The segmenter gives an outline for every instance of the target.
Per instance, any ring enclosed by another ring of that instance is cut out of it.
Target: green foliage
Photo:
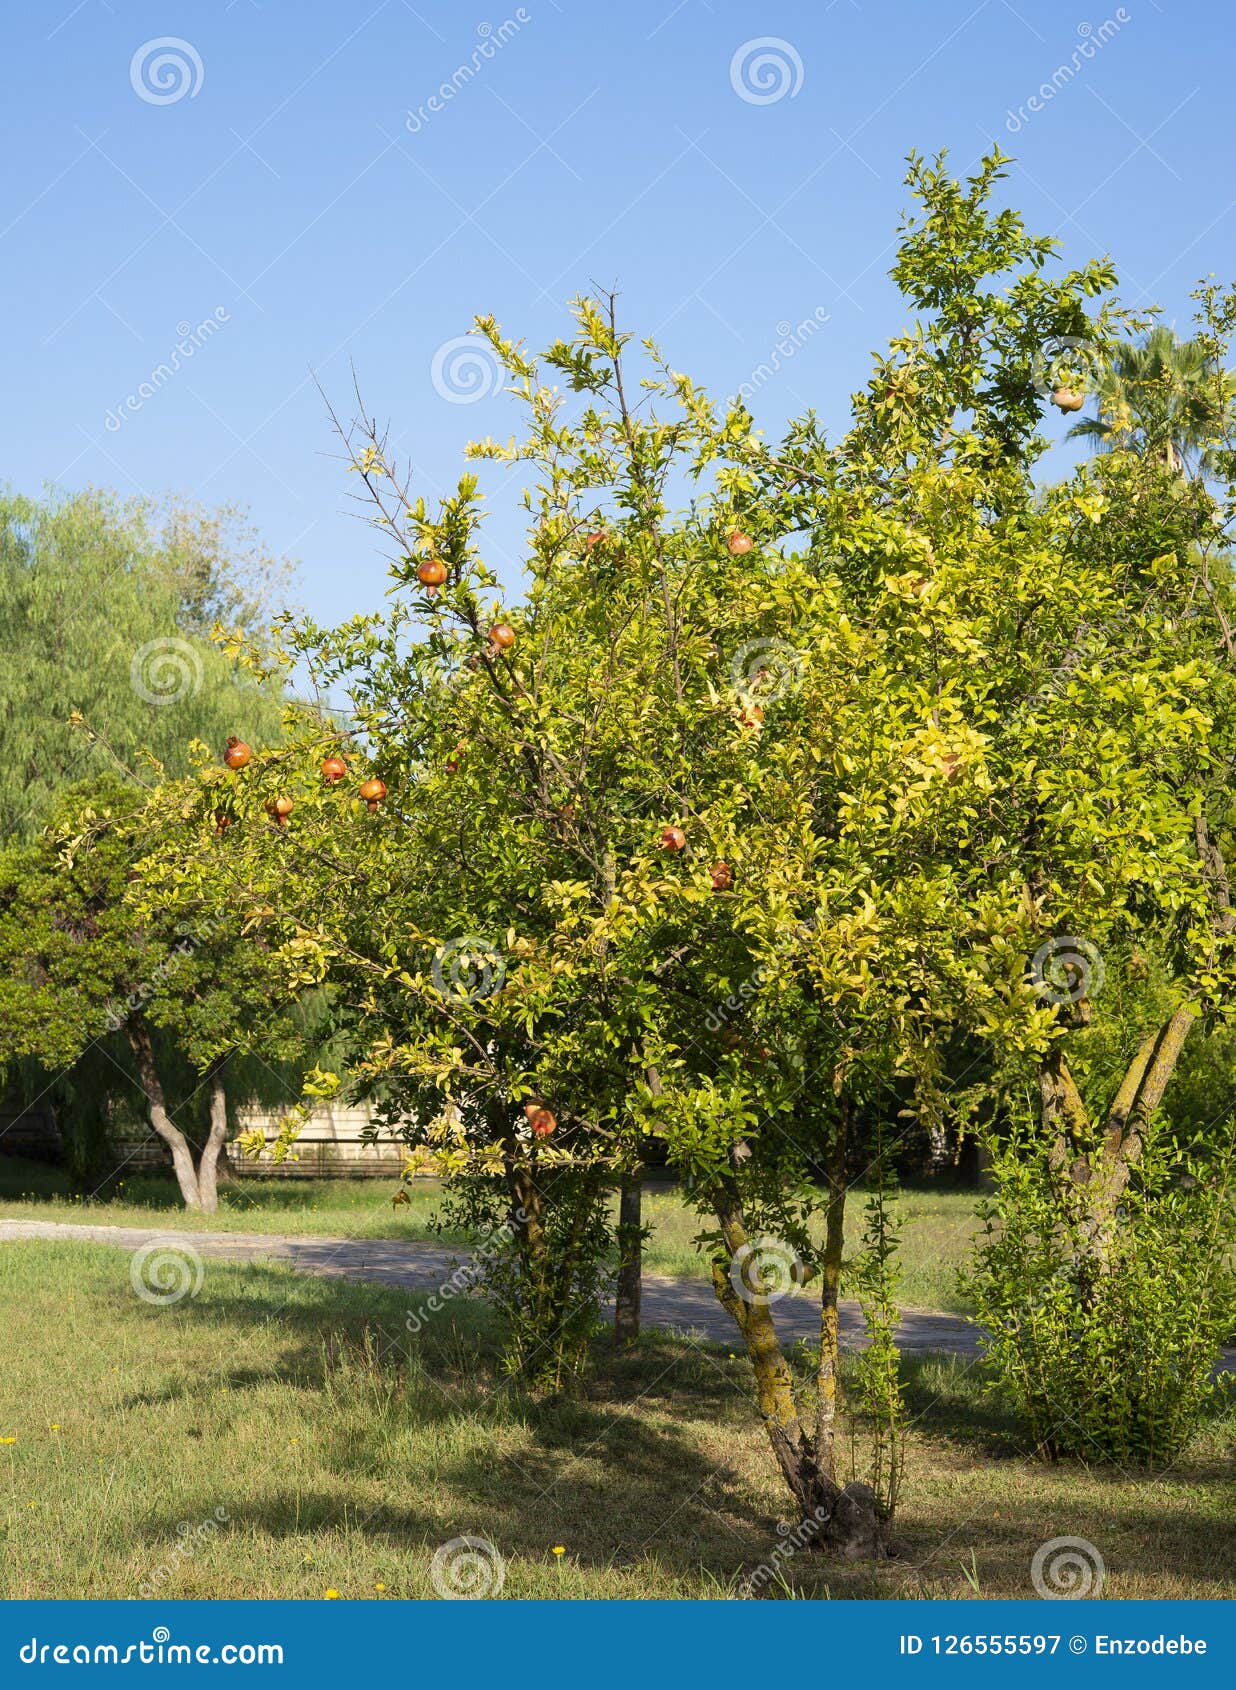
[[[501,1181],[483,1176],[459,1177],[448,1187],[434,1229],[448,1236],[463,1234],[471,1245],[471,1261],[488,1301],[501,1312],[505,1323],[503,1369],[529,1387],[558,1392],[570,1389],[583,1371],[589,1346],[598,1329],[598,1303],[614,1279],[607,1260],[613,1234],[607,1218],[607,1193],[596,1177],[564,1170],[553,1178],[543,1206],[544,1248],[530,1248],[525,1216],[512,1210],[509,1193]]]
[[[1182,340],[1166,325],[1156,325],[1141,341],[1121,343],[1101,369],[1095,383],[1096,417],[1083,419],[1070,430],[1070,437],[1085,439],[1101,450],[1130,449],[1161,455],[1171,468],[1214,471],[1218,466],[1215,449],[1230,434],[1236,390],[1236,378],[1215,361],[1205,336]]]
[[[992,201],[1006,161],[995,151],[966,182],[914,158],[909,181],[917,202],[892,271],[916,318],[889,346],[835,444],[806,416],[772,449],[742,406],[718,407],[659,352],[618,330],[613,300],[577,299],[573,334],[539,358],[478,319],[526,417],[521,436],[470,447],[472,460],[526,471],[526,596],[507,603],[484,556],[482,484],[470,471],[435,511],[404,481],[368,418],[344,435],[382,535],[397,551],[388,609],[332,628],[288,622],[280,660],[349,695],[350,722],[336,733],[311,718],[237,774],[212,766],[172,796],[177,828],[144,866],[148,896],[184,913],[230,900],[296,983],[337,988],[359,1085],[451,1179],[496,1180],[543,1240],[559,1175],[613,1179],[662,1143],[706,1222],[722,1302],[742,1241],[763,1233],[810,1260],[814,1173],[837,1146],[838,1121],[910,1114],[916,1132],[942,1121],[959,1048],[981,1049],[984,1109],[1044,1075],[1097,1111],[1162,1015],[1223,1020],[1236,1006],[1236,925],[1222,905],[1227,773],[1236,745],[1230,575],[1215,496],[1148,453],[1113,451],[1043,489],[1032,472],[1046,446],[1043,358],[1062,339],[1096,363],[1142,324],[1116,305],[1110,264],[1058,269],[1052,245]],[[1076,994],[1059,953],[1080,938],[1112,982]],[[766,1422],[800,1427],[785,1379],[761,1378]],[[876,1216],[874,1310],[887,1322],[887,1226]],[[557,1116],[552,1137],[533,1139],[523,1107],[541,1101]],[[270,827],[264,810],[281,793],[295,805],[287,828]],[[342,749],[350,778],[324,783],[319,759]],[[1154,979],[1119,970],[1140,946],[1155,959]],[[387,797],[369,812],[355,783],[379,775]],[[427,593],[418,573],[431,557],[447,575]]]
[[[1036,1130],[1025,1127],[991,1144],[995,1197],[984,1207],[984,1228],[966,1279],[997,1387],[1028,1423],[1035,1441],[1045,1454],[1158,1468],[1178,1457],[1223,1394],[1211,1371],[1221,1344],[1229,1337],[1236,1304],[1236,1279],[1231,1268],[1233,1139],[1229,1128],[1207,1140],[1183,1140],[1160,1118],[1144,1135],[1140,1158],[1103,1237],[1096,1236],[1076,1190]],[[1093,1177],[1101,1178],[1102,1147],[1095,1142],[1088,1156]]]
[[[27,1097],[48,1096],[57,1106],[76,1183],[87,1189],[113,1166],[109,1143],[117,1131],[149,1120],[150,1099],[130,1046],[136,1031],[149,1041],[170,1113],[191,1143],[200,1143],[207,1132],[209,1100],[201,1081],[207,1069],[225,1070],[233,1124],[238,1103],[280,1092],[279,1102],[299,1091],[300,1070],[278,1074],[277,1064],[291,1060],[312,1028],[313,1011],[295,1007],[267,950],[243,937],[240,921],[223,907],[191,923],[162,910],[139,915],[128,899],[139,861],[156,836],[138,789],[113,777],[61,792],[53,807],[49,829],[31,844],[0,851],[0,1064],[18,1078]]]
[[[220,744],[240,718],[270,738],[278,732],[279,700],[271,690],[238,680],[227,661],[207,638],[214,620],[243,624],[255,635],[280,598],[282,567],[265,556],[232,510],[213,513],[179,503],[161,514],[146,501],[123,503],[94,489],[68,498],[38,501],[11,493],[0,497],[0,838],[30,839],[44,823],[57,792],[66,785],[131,765],[145,754],[176,776],[188,770],[186,747],[195,734]],[[73,731],[74,717],[82,718],[92,732]]]

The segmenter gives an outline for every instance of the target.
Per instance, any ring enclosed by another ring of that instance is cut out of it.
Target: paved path
[[[428,1296],[453,1276],[461,1287],[460,1265],[468,1259],[459,1252],[426,1244],[394,1241],[127,1227],[0,1219],[0,1242],[40,1239],[92,1242],[130,1251],[157,1239],[190,1246],[202,1256],[257,1263],[274,1260],[314,1274],[394,1285]],[[715,1342],[734,1345],[737,1335],[732,1319],[718,1306],[709,1283],[644,1274],[641,1309],[645,1323],[663,1329],[696,1332]],[[971,1356],[977,1352],[975,1329],[959,1316],[906,1308],[899,1331],[900,1346],[907,1352],[941,1351]],[[819,1304],[808,1290],[781,1298],[774,1310],[778,1330],[784,1340],[818,1339]],[[841,1308],[842,1346],[853,1347],[862,1337],[862,1324],[857,1303],[846,1301]]]

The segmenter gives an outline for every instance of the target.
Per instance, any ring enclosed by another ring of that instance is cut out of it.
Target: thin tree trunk
[[[614,1343],[617,1349],[632,1348],[639,1340],[642,1269],[642,1175],[637,1171],[623,1176],[620,1186],[617,1232],[618,1270],[615,1294]]]
[[[226,1058],[211,1065],[208,1077],[210,1105],[210,1128],[207,1140],[199,1161],[198,1178],[200,1205],[204,1210],[212,1212],[218,1209],[217,1183],[218,1163],[225,1142],[227,1127],[227,1101],[223,1075]]]
[[[800,1522],[812,1521],[817,1529],[810,1540],[815,1547],[850,1558],[875,1557],[885,1553],[884,1524],[878,1516],[874,1491],[860,1481],[841,1487],[833,1476],[822,1469],[815,1441],[804,1428],[795,1396],[793,1373],[781,1348],[767,1301],[741,1296],[730,1277],[733,1258],[750,1244],[736,1192],[731,1185],[719,1193],[715,1211],[731,1262],[713,1261],[712,1274],[715,1296],[738,1324],[755,1375],[758,1401],[767,1437],[783,1478],[799,1512]]]
[[[825,1170],[829,1186],[822,1267],[821,1313],[821,1342],[817,1381],[816,1460],[821,1471],[830,1481],[837,1482],[836,1431],[840,1355],[839,1292],[844,1246],[844,1229],[846,1194],[845,1176],[851,1109],[849,1101],[843,1098]]]
[[[167,1109],[165,1096],[155,1060],[153,1046],[148,1027],[139,1020],[131,1020],[125,1029],[134,1055],[139,1077],[147,1099],[150,1123],[154,1131],[169,1147],[179,1188],[186,1207],[197,1209],[202,1207],[200,1191],[191,1148],[187,1139],[173,1121]]]

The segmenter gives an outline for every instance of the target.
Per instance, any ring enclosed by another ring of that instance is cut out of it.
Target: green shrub
[[[1013,1132],[991,1147],[995,1191],[982,1210],[983,1228],[964,1280],[984,1333],[985,1360],[996,1388],[1025,1419],[1042,1454],[1154,1467],[1174,1459],[1191,1439],[1224,1385],[1213,1373],[1222,1343],[1231,1330],[1235,1282],[1232,1274],[1231,1144],[1185,1143],[1160,1119],[1150,1125],[1114,1215],[1096,1228],[1094,1209],[1087,1209],[1085,1168],[1097,1179],[1102,1151],[1097,1143],[1065,1174],[1030,1130]]]

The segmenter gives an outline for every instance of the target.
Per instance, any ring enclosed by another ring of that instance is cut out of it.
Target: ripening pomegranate
[[[225,812],[221,811],[216,813],[215,819],[217,831],[221,834],[225,832],[232,824],[232,818]]]
[[[370,777],[361,784],[358,789],[360,797],[366,800],[372,812],[386,795],[387,789],[385,784],[380,778]]]
[[[447,570],[443,563],[437,557],[430,557],[421,562],[417,570],[417,577],[420,582],[427,587],[435,590],[447,580]]]
[[[735,529],[727,535],[726,543],[727,549],[731,556],[744,556],[752,550],[753,546],[752,538],[740,530]]]
[[[249,745],[235,736],[231,736],[228,740],[224,755],[224,762],[231,769],[238,770],[246,766],[250,760],[252,753]]]
[[[554,1132],[557,1124],[555,1115],[549,1109],[542,1106],[532,1111],[528,1118],[532,1134],[537,1138],[546,1138]]]
[[[682,850],[686,845],[686,836],[682,829],[676,826],[669,826],[662,830],[660,837],[660,843],[665,850],[675,852]]]
[[[322,760],[321,771],[325,779],[332,784],[342,778],[347,772],[347,766],[344,760],[338,755],[331,755]]]
[[[266,809],[276,824],[280,826],[285,825],[288,816],[294,808],[294,801],[285,796],[278,796],[267,804]]]
[[[514,629],[508,623],[498,623],[491,628],[489,636],[492,645],[499,650],[508,650],[514,645],[516,637]]]
[[[729,865],[721,859],[713,864],[710,872],[713,891],[724,891],[730,889],[733,883],[733,874]]]
[[[1059,386],[1051,395],[1051,401],[1064,413],[1076,412],[1084,406],[1085,400],[1084,395],[1074,390]]]

